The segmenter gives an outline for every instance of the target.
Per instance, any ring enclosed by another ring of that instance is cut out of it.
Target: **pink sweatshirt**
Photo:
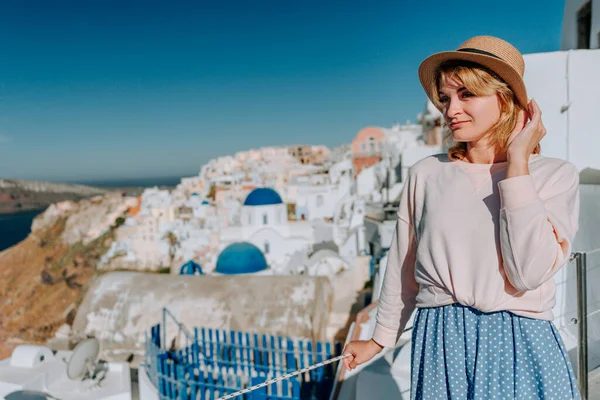
[[[447,155],[437,155],[423,159],[411,168],[402,192],[395,233],[389,250],[387,266],[380,296],[374,340],[383,346],[394,347],[399,333],[403,330],[415,307],[432,307],[458,303],[486,312],[506,310],[525,317],[553,320],[552,309],[555,303],[555,286],[552,277],[569,259],[571,244],[578,227],[579,197],[579,173],[573,165],[563,160],[534,155],[529,160],[530,175],[506,179],[507,163],[475,164],[459,161],[450,161]]]

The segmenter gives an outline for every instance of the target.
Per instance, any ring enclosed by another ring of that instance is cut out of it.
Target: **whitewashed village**
[[[46,346],[24,344],[16,348],[10,359],[0,361],[0,395],[7,399],[214,399],[339,355],[346,341],[370,338],[374,328],[377,301],[387,261],[386,256],[396,222],[397,202],[409,169],[422,158],[447,151],[442,116],[423,95],[423,110],[413,121],[386,127],[370,126],[348,134],[348,143],[332,149],[317,144],[251,149],[213,159],[199,168],[198,175],[184,178],[172,191],[149,188],[138,198],[116,194],[89,201],[87,209],[70,202],[56,203],[34,222],[33,232],[69,214],[63,239],[72,243],[92,241],[116,225],[115,237],[100,262],[101,275],[88,290],[72,324],[62,326]],[[600,18],[595,18],[589,48],[577,50],[577,25],[569,22],[584,2],[569,1],[565,10],[563,51],[525,55],[527,91],[539,102],[548,132],[542,143],[542,155],[567,159],[581,171],[581,219],[573,251],[587,255],[587,348],[584,379],[591,399],[600,389],[594,382],[600,379],[600,289],[590,284],[600,279],[600,193],[597,121],[600,55]],[[368,399],[409,398],[410,389],[410,329],[402,334],[395,349],[388,349],[350,373],[336,363],[240,396],[247,399]],[[554,277],[558,287],[554,319],[578,374],[582,371],[576,266],[573,261]],[[600,3],[593,0],[594,13],[600,15]],[[79,213],[68,214],[79,206]]]

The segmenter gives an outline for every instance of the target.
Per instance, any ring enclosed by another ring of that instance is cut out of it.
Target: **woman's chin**
[[[465,135],[457,135],[453,134],[453,140],[458,143],[467,142],[471,141],[470,140],[469,138],[464,136]]]
[[[462,133],[460,129],[452,132],[452,136],[454,141],[457,142],[469,142],[474,141],[479,139],[484,135],[477,135],[471,134],[468,132],[463,132]]]

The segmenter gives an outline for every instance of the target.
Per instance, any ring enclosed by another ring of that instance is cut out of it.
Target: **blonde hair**
[[[524,108],[519,104],[513,91],[497,74],[478,64],[464,61],[450,61],[442,64],[438,70],[435,83],[436,87],[433,103],[439,110],[443,107],[439,98],[439,85],[443,78],[451,79],[459,83],[475,96],[487,96],[496,94],[500,108],[500,117],[490,129],[493,134],[490,138],[490,142],[498,152],[506,152],[508,147],[508,140],[518,121],[519,114]],[[453,142],[451,131],[444,137],[449,143],[448,155],[451,160],[459,160],[465,158],[467,153],[467,142]],[[533,154],[540,153],[540,144],[533,150]]]

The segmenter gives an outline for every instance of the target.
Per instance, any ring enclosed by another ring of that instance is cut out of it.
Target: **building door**
[[[591,25],[591,1],[589,1],[581,7],[577,13],[577,49],[590,49]]]

